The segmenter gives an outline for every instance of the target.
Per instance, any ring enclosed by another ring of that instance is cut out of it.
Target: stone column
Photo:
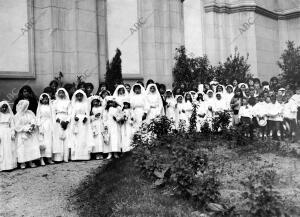
[[[70,1],[66,0],[55,1],[47,0],[42,1],[35,1],[35,14],[39,13],[39,10],[46,10],[47,13],[40,22],[36,24],[35,32],[36,58],[37,77],[36,82],[43,87],[58,74],[59,70],[64,73],[64,83],[76,82],[77,76],[83,76],[83,79],[88,82],[91,81],[97,86],[99,78],[98,39],[97,10],[96,0],[74,0]]]
[[[181,0],[139,0],[140,8],[140,12],[143,17],[147,17],[147,22],[141,30],[140,45],[140,50],[142,54],[142,71],[145,80],[152,78],[157,82],[166,83],[170,88],[173,81],[172,76],[172,70],[174,63],[175,49],[184,44],[183,15],[183,6]]]
[[[184,2],[184,28],[185,46],[188,53],[192,53],[196,56],[203,56],[205,53],[204,31],[203,24],[204,26],[204,10],[203,1],[201,0],[188,0]]]

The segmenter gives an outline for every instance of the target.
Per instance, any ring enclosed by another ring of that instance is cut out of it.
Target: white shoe
[[[32,168],[35,168],[36,167],[35,163],[31,162],[29,162],[29,166]]]
[[[23,162],[20,166],[21,169],[25,169],[26,168],[26,164],[24,163]]]
[[[43,159],[41,159],[40,162],[41,166],[45,166],[45,163]]]
[[[110,152],[108,156],[106,159],[108,160],[112,158],[112,154]]]

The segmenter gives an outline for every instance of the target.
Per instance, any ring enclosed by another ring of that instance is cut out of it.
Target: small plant
[[[282,54],[280,58],[280,61],[277,62],[278,65],[282,71],[282,72],[281,76],[283,85],[290,84],[295,85],[300,84],[300,46],[297,47],[293,41],[289,41],[286,43],[287,47]]]
[[[206,137],[207,137],[212,134],[212,131],[209,123],[208,122],[204,122],[202,126],[201,125],[201,129],[200,129],[202,134]]]
[[[153,133],[159,138],[165,135],[167,135],[171,132],[174,127],[174,122],[170,120],[165,116],[161,116],[152,120],[148,126],[148,131]]]
[[[213,125],[213,130],[214,132],[218,132],[223,131],[227,129],[230,123],[230,119],[231,117],[229,113],[227,112],[220,112],[214,119],[213,117],[213,122],[212,127]]]
[[[115,89],[115,85],[118,84],[122,83],[123,80],[122,75],[122,68],[121,63],[122,65],[121,54],[122,54],[120,50],[118,49],[116,49],[116,53],[111,62],[107,61],[106,70],[105,82],[106,82],[108,89],[111,93],[113,93]]]
[[[243,198],[247,200],[247,204],[248,208],[246,211],[248,217],[274,217],[289,216],[285,212],[281,197],[279,193],[273,189],[273,186],[276,175],[275,171],[270,171],[260,172],[258,174],[249,176],[247,181],[241,183],[246,187],[247,191],[242,194]]]
[[[206,153],[202,151],[201,147],[199,145],[196,133],[185,132],[175,133],[172,130],[172,122],[163,116],[152,120],[150,124],[146,126],[142,132],[138,132],[134,137],[135,149],[133,150],[134,154],[135,163],[147,177],[152,179],[155,187],[172,187],[173,193],[181,197],[192,201],[198,207],[204,206],[208,203],[218,201],[220,196],[219,189],[220,184],[216,174],[212,170],[208,170],[209,159]],[[147,140],[143,137],[148,134],[157,136],[156,139]]]
[[[54,81],[55,79],[58,83],[58,87],[62,87],[63,85],[63,80],[62,82],[63,77],[64,77],[62,72],[61,71],[59,72],[57,77],[54,77]]]
[[[195,104],[193,104],[193,109],[192,114],[189,121],[190,121],[189,128],[189,132],[191,133],[196,132],[197,116],[197,105]]]

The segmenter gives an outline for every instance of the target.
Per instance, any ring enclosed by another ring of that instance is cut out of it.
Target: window
[[[33,14],[33,0],[0,0],[0,71],[0,78],[35,78],[34,61],[34,40],[33,27],[34,23]]]

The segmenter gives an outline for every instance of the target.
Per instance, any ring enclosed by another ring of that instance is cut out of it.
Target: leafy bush
[[[197,105],[195,104],[193,104],[193,109],[191,117],[189,121],[190,121],[189,128],[189,132],[191,133],[196,132],[197,115]]]
[[[210,82],[214,78],[220,82],[225,83],[226,80],[232,81],[234,79],[238,79],[239,82],[244,82],[253,75],[249,74],[250,69],[250,65],[247,63],[249,54],[245,57],[240,55],[237,48],[235,49],[235,53],[229,56],[224,63],[220,63],[216,66],[210,65],[208,58],[206,55],[202,57],[196,57],[187,54],[184,46],[180,46],[182,47],[176,49],[177,52],[175,58],[176,63],[173,69],[174,82],[178,85],[184,83],[187,88],[191,88],[196,85],[200,83],[206,83]]]
[[[63,77],[64,77],[62,72],[61,71],[59,72],[57,77],[54,77],[54,80],[56,80],[58,84],[58,87],[62,87],[63,85]]]
[[[237,48],[235,48],[235,52],[234,55],[230,55],[222,65],[223,66],[219,68],[220,73],[218,74],[221,74],[217,77],[218,81],[224,83],[226,79],[227,80],[231,81],[236,78],[239,82],[246,82],[248,78],[252,77],[253,76],[249,73],[250,67],[251,66],[247,63],[249,55],[247,53],[247,57],[241,56],[240,55]]]
[[[202,134],[206,137],[207,137],[212,134],[212,131],[209,123],[207,122],[203,123],[203,124],[200,129]]]
[[[220,183],[213,169],[208,169],[209,162],[206,152],[199,146],[198,139],[194,137],[194,134],[184,133],[182,132],[177,134],[169,130],[165,130],[163,134],[160,134],[159,129],[163,126],[170,127],[169,122],[163,116],[160,119],[154,120],[149,125],[153,127],[144,127],[148,132],[138,132],[134,138],[135,149],[133,150],[136,167],[137,165],[145,175],[153,180],[155,187],[172,186],[173,193],[179,196],[194,201],[197,207],[203,206],[210,202],[214,202],[218,201],[220,196],[219,189]],[[151,132],[149,135],[157,135],[156,139],[143,139],[141,135],[144,135]]]
[[[275,171],[267,170],[268,171],[261,172],[261,171],[257,174],[249,176],[247,181],[241,183],[249,190],[242,194],[243,198],[247,200],[247,204],[248,208],[246,212],[246,216],[251,217],[274,217],[289,216],[285,212],[281,197],[279,193],[273,189],[273,186],[276,175]]]
[[[283,81],[282,81],[284,85],[289,84],[295,85],[300,84],[300,46],[296,47],[295,43],[293,41],[289,41],[286,43],[287,47],[282,54],[280,58],[280,61],[276,62],[282,71],[281,77]]]
[[[189,55],[187,55],[186,50],[184,46],[180,46],[182,47],[176,49],[177,54],[176,52],[175,60],[176,62],[173,71],[174,80],[176,84],[181,84],[183,83],[189,88],[196,84],[197,85],[201,82],[205,82],[209,81],[213,78],[212,75],[211,71],[212,67],[209,65],[209,61],[207,57],[208,56],[194,58],[193,56]]]
[[[222,131],[227,129],[230,123],[230,119],[231,117],[229,113],[227,112],[220,112],[214,119],[213,117],[213,121],[212,128],[213,126],[213,131],[216,132]]]
[[[111,62],[112,63],[107,62],[106,70],[106,74],[105,81],[109,91],[112,93],[114,92],[115,86],[116,84],[120,84],[122,81],[122,69],[121,62],[122,64],[121,56],[121,52],[118,48],[116,51],[116,53]]]
[[[160,116],[162,117],[158,117],[152,120],[148,126],[148,131],[157,135],[157,137],[162,137],[160,136],[168,135],[174,128],[174,122],[170,120],[165,116]]]

